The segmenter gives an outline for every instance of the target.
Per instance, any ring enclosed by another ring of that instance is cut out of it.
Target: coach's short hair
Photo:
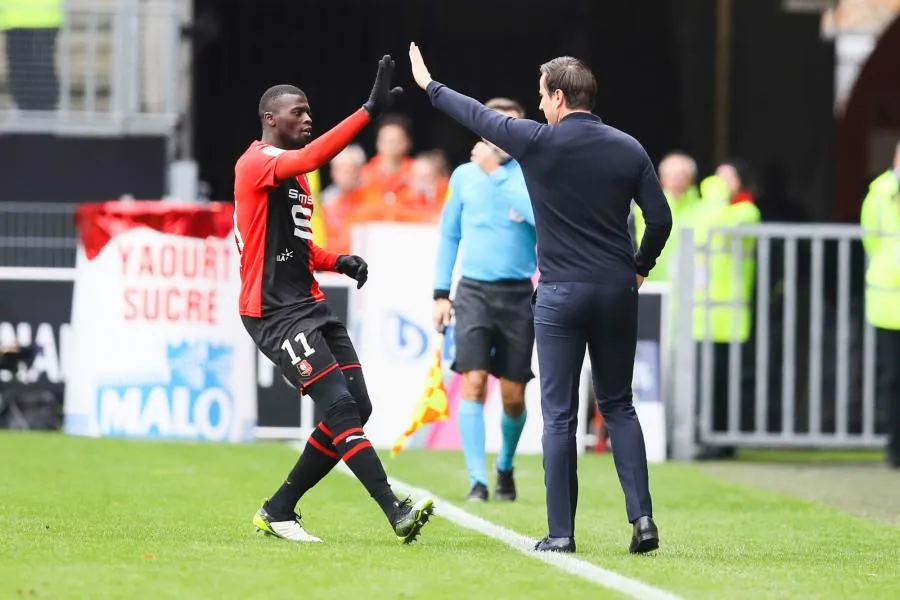
[[[579,59],[567,56],[554,58],[540,66],[540,73],[546,76],[546,89],[551,93],[558,89],[562,91],[569,109],[586,110],[592,110],[596,101],[597,89],[596,78],[590,69]]]
[[[518,102],[512,99],[503,97],[496,97],[489,100],[485,103],[486,107],[497,111],[501,111],[505,112],[510,111],[516,112],[519,116],[521,118],[525,116],[525,111],[523,106]]]
[[[261,119],[265,113],[271,111],[273,102],[284,95],[297,95],[306,98],[306,93],[295,86],[287,84],[279,84],[271,87],[264,92],[259,102],[258,111],[258,115]]]

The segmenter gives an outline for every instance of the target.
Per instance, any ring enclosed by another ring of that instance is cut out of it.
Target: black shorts
[[[484,369],[494,376],[516,382],[526,383],[534,377],[531,367],[534,341],[534,329],[531,302],[533,287],[530,279],[505,282],[485,282],[462,278],[458,285],[453,303],[455,319],[455,359],[451,367],[455,372],[462,373]]]
[[[339,368],[343,370],[360,366],[359,359],[344,324],[330,310],[324,302],[319,302],[313,307],[304,307],[297,309],[289,309],[260,318],[241,316],[243,324],[261,352],[279,367],[285,379],[302,393],[304,389],[328,373]]]

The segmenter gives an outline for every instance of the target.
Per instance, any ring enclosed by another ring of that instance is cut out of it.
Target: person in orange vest
[[[421,221],[436,223],[440,220],[440,216],[449,185],[449,171],[447,167],[447,160],[443,152],[438,149],[420,153],[414,158],[410,172],[408,199],[403,200],[416,207]]]
[[[411,126],[408,118],[402,115],[387,115],[380,120],[376,136],[376,155],[363,167],[362,174],[363,185],[369,190],[383,196],[385,204],[389,205],[395,202],[397,196],[408,188],[409,175],[413,162],[409,155],[412,146],[411,135]]]

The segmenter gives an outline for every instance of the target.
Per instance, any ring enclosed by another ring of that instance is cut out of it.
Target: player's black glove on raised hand
[[[403,92],[403,88],[398,86],[391,89],[391,82],[395,67],[395,62],[390,55],[386,55],[379,61],[378,69],[374,84],[369,98],[363,107],[373,118],[377,117],[389,108]]]
[[[344,274],[357,281],[357,289],[359,289],[366,283],[368,275],[368,266],[365,260],[358,256],[352,255],[341,255],[337,260],[335,268],[340,273]]]

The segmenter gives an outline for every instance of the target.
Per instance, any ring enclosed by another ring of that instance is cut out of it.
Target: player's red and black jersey
[[[276,158],[285,151],[255,140],[235,165],[235,235],[240,257],[241,287],[239,309],[241,315],[259,317],[287,307],[311,306],[325,299],[314,276],[314,271],[333,271],[338,255],[324,250],[314,244],[311,223],[314,205],[307,177],[302,175],[277,182],[275,174]]]

